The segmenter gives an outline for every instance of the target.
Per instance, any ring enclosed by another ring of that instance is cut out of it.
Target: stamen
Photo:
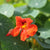
[[[26,27],[26,23],[21,27],[24,28]]]

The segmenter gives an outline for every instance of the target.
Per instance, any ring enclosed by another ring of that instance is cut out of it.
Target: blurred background
[[[0,50],[50,50],[50,0],[0,0]],[[24,42],[20,41],[19,37],[11,37],[13,36],[7,37],[5,36],[9,30],[10,29],[15,27],[16,25],[14,24],[16,24],[15,20],[15,16],[21,16],[23,18],[31,18],[33,20],[33,24],[36,24],[38,26],[38,30],[36,34],[37,35],[33,35],[35,36],[29,38]]]

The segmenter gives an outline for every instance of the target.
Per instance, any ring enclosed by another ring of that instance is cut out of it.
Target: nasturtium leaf
[[[45,22],[44,27],[50,29],[50,18]]]
[[[20,40],[20,37],[16,37],[8,36],[7,38],[6,34],[8,33],[9,29],[13,28],[14,27],[13,23],[10,18],[8,18],[0,14],[0,36],[1,46],[2,50],[13,50],[11,49],[16,50],[29,50],[29,47],[27,43]]]
[[[26,5],[18,7],[15,8],[14,16],[20,16],[28,9]]]
[[[3,40],[7,38],[6,35],[8,33],[9,29],[13,28],[14,26],[11,20],[5,16],[0,14],[0,40]]]
[[[50,39],[45,39],[45,43],[50,44]]]
[[[31,15],[32,17],[36,18],[37,16],[40,12],[39,10],[33,9],[34,10],[29,10],[25,12],[23,16],[27,16]]]
[[[39,31],[40,32],[40,36],[38,36],[45,39],[50,38],[50,29],[44,28],[39,28],[38,32]]]
[[[44,13],[49,14],[50,14],[50,2],[48,2],[45,7],[44,7],[40,9],[39,10]]]
[[[2,4],[0,7],[0,14],[2,14],[8,17],[11,17],[13,15],[14,11],[14,7],[10,4]]]
[[[17,12],[23,13],[28,9],[26,5],[23,6],[17,7],[15,9],[16,13]]]
[[[47,2],[47,0],[25,0],[25,1],[28,5],[28,6],[36,8],[41,8],[45,6]]]
[[[20,41],[20,39],[18,38],[14,39],[16,38],[12,38],[9,40],[1,41],[1,46],[2,50],[5,50],[3,49],[8,50],[13,50],[11,49],[16,50],[29,50],[28,43]]]

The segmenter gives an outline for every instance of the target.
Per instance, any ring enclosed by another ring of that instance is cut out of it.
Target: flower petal
[[[34,28],[33,31],[37,32],[38,30],[38,29],[37,25],[33,24],[31,24],[30,27]]]
[[[16,16],[16,24],[17,26],[21,26],[22,24],[22,18],[20,16]]]
[[[11,33],[12,36],[14,37],[18,36],[18,35],[20,31],[20,27],[18,26],[16,26]]]
[[[28,38],[29,38],[29,34],[28,36],[26,30],[22,30],[20,37],[21,40],[24,41]]]
[[[27,24],[31,24],[33,21],[31,18],[25,18]]]
[[[6,36],[10,36],[13,29],[10,29],[8,33],[7,32]]]
[[[35,35],[38,29],[36,25],[33,24],[29,26],[30,27],[26,29],[28,35],[31,36]]]

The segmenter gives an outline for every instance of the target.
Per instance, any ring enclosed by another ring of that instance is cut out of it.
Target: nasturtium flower
[[[30,36],[34,36],[36,33],[37,32],[38,28],[37,28],[37,25],[34,24],[31,24],[33,21],[32,19],[29,18],[22,18],[20,16],[17,16],[15,18],[16,19],[16,27],[14,29],[10,29],[6,36],[12,35],[14,37],[18,36],[19,34],[20,33],[20,38],[22,41],[25,41],[26,39],[29,38]],[[21,32],[21,33],[20,32]]]

